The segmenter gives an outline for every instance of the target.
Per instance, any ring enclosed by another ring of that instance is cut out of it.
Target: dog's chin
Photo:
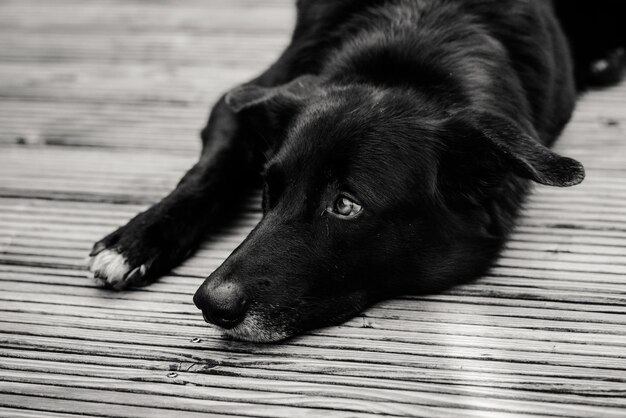
[[[238,325],[230,329],[226,329],[216,326],[221,333],[231,338],[239,341],[259,343],[272,343],[281,341],[294,335],[296,332],[286,325],[274,324],[267,320],[256,315],[247,315],[247,317]]]

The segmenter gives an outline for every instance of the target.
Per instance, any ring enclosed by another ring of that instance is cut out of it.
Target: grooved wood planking
[[[317,330],[279,345],[253,345],[226,340],[204,322],[190,300],[198,284],[219,265],[260,219],[259,196],[253,192],[239,218],[209,235],[196,255],[151,287],[116,294],[100,289],[84,277],[84,260],[93,242],[166,194],[196,158],[199,150],[198,134],[218,94],[262,71],[287,43],[295,14],[291,0],[159,0],[0,0],[0,387],[0,417],[69,417],[84,415],[111,417],[214,416],[292,417],[297,416],[491,416],[614,417],[626,416],[626,84],[583,96],[574,119],[556,148],[584,162],[589,176],[583,185],[569,189],[535,188],[517,230],[491,271],[484,278],[441,294],[422,297],[407,296],[382,303],[340,326]]]

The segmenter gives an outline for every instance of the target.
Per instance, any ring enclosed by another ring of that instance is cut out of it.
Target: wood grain
[[[514,235],[489,273],[482,279],[439,294],[419,297],[409,295],[379,304],[340,326],[312,331],[279,345],[264,346],[227,341],[203,321],[190,299],[196,288],[229,254],[261,218],[259,192],[252,192],[239,217],[207,237],[197,254],[151,287],[117,294],[100,289],[84,277],[84,261],[92,243],[168,192],[197,157],[200,146],[198,135],[210,107],[223,91],[254,76],[275,59],[289,38],[295,12],[290,0],[163,0],[152,2],[136,0],[0,0],[0,353],[0,417],[48,417],[257,416],[261,417],[336,416],[611,417],[626,416],[626,130],[626,84],[585,94],[557,149],[584,162],[588,177],[581,186],[569,189],[535,188]]]

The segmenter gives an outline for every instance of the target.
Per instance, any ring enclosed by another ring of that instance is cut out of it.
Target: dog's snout
[[[199,288],[194,297],[194,302],[197,307],[203,311],[203,316],[206,321],[227,329],[233,328],[242,321],[247,312],[249,304],[249,299],[246,295],[242,287],[234,281],[228,280],[210,280]]]

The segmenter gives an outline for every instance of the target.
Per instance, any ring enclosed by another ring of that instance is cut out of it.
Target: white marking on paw
[[[91,264],[89,270],[95,275],[96,279],[103,281],[109,284],[114,285],[124,282],[123,281],[130,269],[127,259],[122,255],[113,250],[104,250],[93,257],[90,262]]]

